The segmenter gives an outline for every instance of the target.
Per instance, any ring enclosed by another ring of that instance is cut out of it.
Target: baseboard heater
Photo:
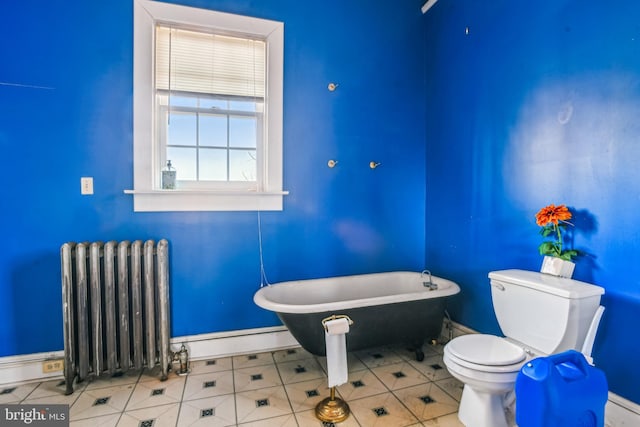
[[[73,393],[74,380],[80,381],[93,376],[112,375],[134,369],[159,367],[162,381],[166,379],[173,355],[170,350],[168,242],[163,239],[157,242],[152,240],[120,241],[81,243],[68,242],[61,246],[61,265],[63,308],[64,346],[64,373],[67,395]]]

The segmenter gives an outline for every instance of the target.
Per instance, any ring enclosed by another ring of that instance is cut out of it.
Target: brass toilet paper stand
[[[330,388],[330,396],[318,403],[315,409],[315,414],[318,419],[324,422],[338,423],[344,421],[350,415],[350,409],[348,405],[344,400],[335,397],[335,386]]]
[[[340,398],[335,396],[335,386],[330,388],[330,396],[324,399],[316,405],[315,412],[316,417],[323,422],[338,423],[347,419],[350,414],[350,409],[347,403]],[[333,320],[340,318],[346,318],[351,326],[353,322],[347,315],[333,315],[322,320],[323,327],[327,330],[326,321]]]

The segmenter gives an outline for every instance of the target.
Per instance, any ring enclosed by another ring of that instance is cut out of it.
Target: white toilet
[[[527,360],[572,349],[582,351],[589,361],[594,338],[604,307],[600,307],[600,298],[604,291],[601,287],[570,279],[557,277],[541,273],[521,270],[504,270],[489,273],[493,306],[499,325],[505,337],[482,334],[471,334],[454,338],[444,348],[444,363],[451,374],[465,384],[458,414],[460,420],[466,427],[508,427],[506,409],[514,404],[514,388],[517,374]]]

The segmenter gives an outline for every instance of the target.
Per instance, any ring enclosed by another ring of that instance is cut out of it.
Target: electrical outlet
[[[64,367],[64,359],[48,359],[43,362],[43,364],[42,369],[43,373],[49,373],[63,371]]]
[[[81,177],[81,194],[84,195],[92,195],[94,191],[93,188],[93,178],[91,177]]]

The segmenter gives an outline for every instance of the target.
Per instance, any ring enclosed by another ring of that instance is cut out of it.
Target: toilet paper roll
[[[325,332],[325,338],[327,359],[328,385],[330,387],[338,386],[347,382],[348,374],[346,344],[346,334],[349,330],[349,322],[346,318],[341,318],[325,322],[326,331]]]
[[[328,334],[333,335],[345,334],[349,332],[349,322],[347,318],[337,318],[339,319],[330,320],[325,322],[325,326]]]

